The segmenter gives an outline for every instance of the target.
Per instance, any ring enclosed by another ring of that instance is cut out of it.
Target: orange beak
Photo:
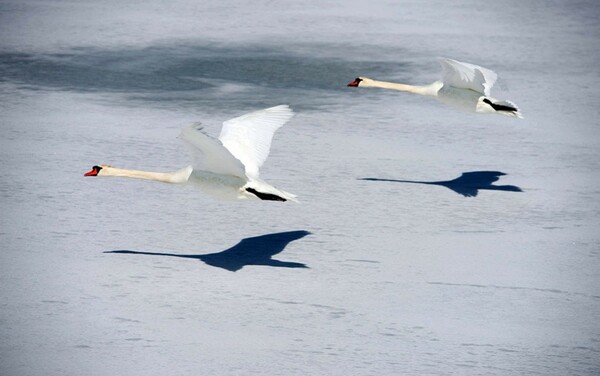
[[[98,172],[99,171],[95,168],[92,169],[92,170],[84,174],[84,176],[97,176]]]

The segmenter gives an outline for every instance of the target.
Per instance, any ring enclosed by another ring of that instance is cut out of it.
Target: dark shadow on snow
[[[447,181],[436,181],[432,182],[405,180],[386,179],[376,178],[362,178],[358,180],[390,182],[409,183],[436,185],[444,186],[466,197],[473,197],[477,196],[479,190],[491,190],[515,192],[522,192],[522,189],[516,186],[510,185],[495,185],[491,184],[499,180],[500,176],[506,175],[505,173],[497,171],[474,171],[472,172],[465,172],[459,177],[455,179]]]
[[[270,234],[254,237],[244,239],[234,246],[221,252],[208,254],[185,254],[142,252],[138,251],[124,250],[107,251],[103,253],[136,254],[143,255],[166,256],[195,259],[202,261],[209,265],[225,269],[234,272],[239,270],[248,265],[258,265],[275,267],[298,268],[308,268],[305,264],[293,262],[289,262],[273,260],[272,257],[282,252],[289,243],[310,234],[310,232],[302,230],[303,231],[293,231]]]

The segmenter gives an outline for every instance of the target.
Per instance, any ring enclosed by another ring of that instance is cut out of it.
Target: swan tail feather
[[[489,98],[484,98],[482,102],[488,105],[487,110],[482,112],[492,111],[503,115],[519,118],[522,119],[523,117],[518,107],[514,102],[507,100],[493,100]]]
[[[523,116],[518,107],[514,102],[507,100],[503,100],[494,102],[492,106],[500,113],[509,116],[515,117],[523,120]]]
[[[281,191],[284,195],[287,200],[292,201],[297,203],[301,203],[300,202],[297,198],[297,195],[295,195],[285,191]]]
[[[299,202],[296,198],[297,196],[293,194],[277,189],[271,189],[270,192],[264,191],[260,191],[252,187],[246,187],[245,190],[258,198],[262,200],[275,201],[292,201],[297,203]]]

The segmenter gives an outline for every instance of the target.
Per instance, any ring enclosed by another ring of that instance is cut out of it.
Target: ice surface
[[[264,374],[391,375],[403,374],[592,375],[600,373],[600,219],[600,137],[598,97],[600,44],[599,6],[594,2],[497,1],[431,2],[305,1],[301,3],[216,1],[6,1],[0,4],[0,293],[0,375],[182,375]],[[261,175],[267,182],[298,195],[302,203],[220,202],[192,188],[141,181],[82,177],[93,164],[108,163],[119,167],[171,171],[188,164],[188,157],[176,137],[182,127],[199,120],[217,135],[222,121],[252,110],[287,103],[298,115],[277,132]],[[397,92],[348,88],[344,85],[358,75],[422,85],[439,78],[438,55],[493,68],[500,77],[491,94],[517,102],[526,119],[463,113],[430,99]],[[463,194],[466,187],[399,182],[449,182],[467,172],[502,171],[493,185],[518,187],[523,191],[479,189],[476,196]],[[258,239],[253,246],[235,246],[245,239]],[[241,264],[231,264],[239,251]]]

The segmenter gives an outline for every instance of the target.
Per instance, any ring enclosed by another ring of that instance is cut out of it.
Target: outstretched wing
[[[200,259],[209,265],[223,268],[234,272],[248,265],[263,265],[280,267],[301,268],[307,268],[305,264],[293,262],[285,262],[271,259],[284,250],[290,242],[300,239],[310,234],[308,231],[290,231],[288,232],[276,233],[253,237],[244,239],[229,249],[216,253],[203,255],[199,255]]]
[[[489,97],[490,90],[498,78],[496,73],[488,69],[472,64],[460,62],[452,59],[442,58],[438,58],[443,70],[443,75],[442,80],[445,85],[451,86],[457,88],[473,90]]]
[[[237,159],[216,139],[204,133],[202,123],[195,123],[190,126],[183,129],[179,136],[189,147],[193,158],[193,169],[206,171],[218,174],[231,175],[245,178],[245,171],[244,166],[241,161]]]
[[[294,113],[286,104],[273,107],[249,113],[233,119],[224,122],[219,139],[226,149],[245,166],[246,176],[254,178],[258,178],[259,174],[259,170],[269,155],[271,143],[274,133],[278,129],[291,119]]]

